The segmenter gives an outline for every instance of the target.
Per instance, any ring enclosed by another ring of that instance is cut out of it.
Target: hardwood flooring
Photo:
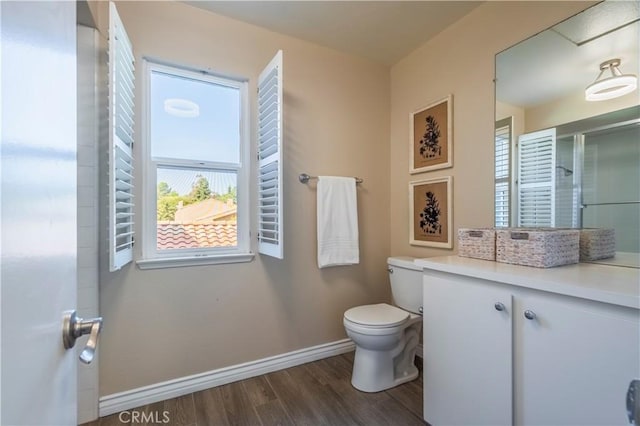
[[[350,382],[354,354],[353,352],[213,388],[104,417],[82,426],[157,425],[192,426],[247,425],[253,426],[290,425],[329,425],[333,426],[352,425],[382,425],[397,426],[426,425],[422,418],[422,370],[419,379],[379,393],[363,393],[352,387]],[[420,358],[417,363],[421,371]]]

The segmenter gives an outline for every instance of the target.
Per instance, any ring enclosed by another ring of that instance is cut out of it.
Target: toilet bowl
[[[414,363],[414,359],[422,325],[421,307],[422,303],[422,270],[413,263],[413,258],[389,258],[388,263],[394,306],[384,303],[354,307],[345,312],[343,321],[347,335],[354,342],[356,349],[351,383],[355,388],[365,392],[377,392],[397,386],[417,378],[419,373]]]

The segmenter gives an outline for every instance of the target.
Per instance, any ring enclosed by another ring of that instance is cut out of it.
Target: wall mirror
[[[616,235],[616,257],[603,262],[640,267],[640,97],[637,87],[637,77],[639,73],[640,5],[637,1],[609,1],[602,2],[496,55],[495,152],[495,226],[614,228]],[[591,97],[611,98],[595,101],[586,99],[587,93]],[[611,78],[623,74],[625,79]],[[616,90],[623,93],[615,98]],[[608,81],[594,85],[604,79]]]

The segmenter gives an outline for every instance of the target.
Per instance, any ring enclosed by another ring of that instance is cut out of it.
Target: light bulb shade
[[[621,75],[597,81],[590,85],[585,90],[585,97],[587,101],[599,101],[611,99],[633,92],[637,87],[637,77],[634,75]]]
[[[600,68],[601,71],[595,82],[588,86],[585,90],[585,99],[588,101],[600,101],[607,100],[622,96],[632,92],[637,89],[637,76],[630,74],[622,74],[618,68],[620,61],[618,58],[601,63]],[[611,72],[611,77],[605,78],[601,78],[607,70]]]

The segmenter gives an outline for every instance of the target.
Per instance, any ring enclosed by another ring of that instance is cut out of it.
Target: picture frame
[[[453,95],[449,95],[415,111],[410,114],[410,154],[409,173],[413,174],[452,167],[453,163]]]
[[[440,248],[453,249],[452,235],[453,225],[452,185],[453,179],[451,175],[438,178],[409,182],[409,194],[410,216],[409,221],[410,225],[409,244],[413,245]]]

